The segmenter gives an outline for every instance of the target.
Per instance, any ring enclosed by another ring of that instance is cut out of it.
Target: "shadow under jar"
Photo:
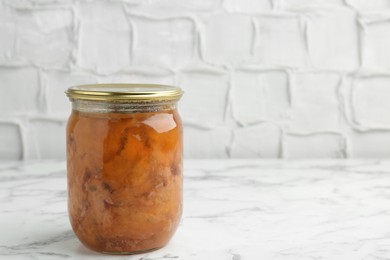
[[[72,111],[67,127],[68,210],[72,227],[80,241],[89,248],[103,253],[118,254],[132,254],[150,251],[165,246],[173,235],[179,223],[182,212],[182,124],[177,109],[177,103],[183,93],[180,88],[162,85],[144,84],[98,84],[70,87],[66,93],[72,102]]]

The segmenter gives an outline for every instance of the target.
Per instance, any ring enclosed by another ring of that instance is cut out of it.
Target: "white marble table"
[[[147,254],[131,256],[116,256],[104,255],[90,251],[81,245],[71,230],[66,211],[66,180],[65,163],[57,161],[35,162],[0,162],[0,259],[131,259],[146,260],[199,259],[204,260],[295,259],[299,260],[312,259],[390,259],[390,161],[371,160],[361,161],[292,161],[233,160],[195,161],[186,161],[185,174],[185,205],[183,219],[176,235],[168,246],[160,250]]]

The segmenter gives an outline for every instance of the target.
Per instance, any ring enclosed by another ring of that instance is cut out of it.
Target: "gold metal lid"
[[[82,85],[71,87],[64,93],[72,100],[78,99],[81,100],[86,100],[120,102],[142,102],[165,101],[172,101],[179,100],[184,92],[178,87],[166,85],[150,84],[137,84],[117,83],[112,84],[98,84]]]

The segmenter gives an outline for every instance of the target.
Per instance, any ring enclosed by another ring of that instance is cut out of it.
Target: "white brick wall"
[[[180,85],[185,91],[180,107],[185,126],[185,156],[195,158],[256,157],[291,158],[389,157],[390,150],[390,0],[94,0],[0,0],[0,159],[65,158],[65,128],[71,105],[63,92],[71,85],[100,82],[135,82],[160,83]]]

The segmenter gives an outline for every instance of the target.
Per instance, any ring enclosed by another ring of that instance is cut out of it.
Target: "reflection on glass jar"
[[[138,84],[99,84],[79,86],[68,89],[67,94],[72,102],[73,110],[68,122],[67,133],[68,201],[69,216],[74,231],[82,243],[92,249],[100,252],[118,254],[128,254],[144,252],[160,248],[167,244],[177,228],[182,212],[182,123],[176,105],[182,94],[179,88],[167,86]]]

